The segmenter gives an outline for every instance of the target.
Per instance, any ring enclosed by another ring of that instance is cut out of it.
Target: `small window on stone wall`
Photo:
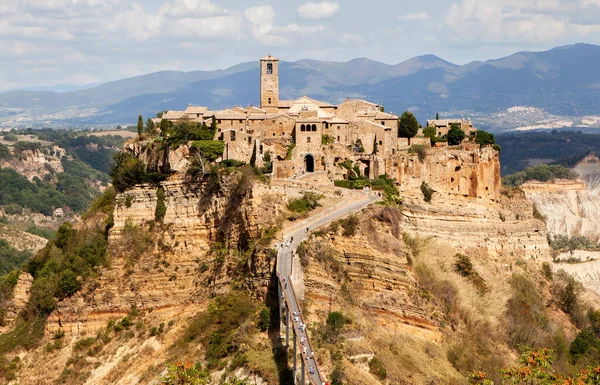
[[[303,123],[301,126],[301,130],[303,133],[306,129],[305,125]]]
[[[340,136],[337,136],[337,140],[339,143],[340,139]]]
[[[311,143],[311,138],[309,137],[307,137],[307,143]]]
[[[231,131],[230,134],[230,140],[232,141],[236,141],[236,133],[235,131]]]
[[[271,104],[272,99],[270,98],[268,98],[268,104]]]
[[[273,64],[271,63],[267,63],[267,73],[268,75],[272,75],[273,73]]]
[[[382,145],[384,143],[381,141],[379,141],[379,145]]]

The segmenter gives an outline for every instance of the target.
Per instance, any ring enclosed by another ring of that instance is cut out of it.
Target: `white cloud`
[[[309,2],[298,7],[298,13],[301,18],[306,19],[314,20],[327,19],[332,18],[339,11],[340,7],[338,3],[334,2],[321,2],[317,3]]]
[[[465,44],[476,42],[483,42],[487,44],[559,44],[563,42],[589,36],[591,29],[600,33],[600,17],[596,23],[593,16],[580,20],[576,17],[584,12],[590,15],[594,13],[585,11],[589,9],[595,11],[594,7],[587,4],[585,0],[550,0],[546,1],[530,0],[462,0],[452,4],[447,13],[445,23],[451,39],[456,43]],[[579,24],[584,24],[590,28],[582,28]]]
[[[255,38],[260,38],[267,34],[272,30],[274,22],[275,16],[275,12],[273,8],[269,5],[264,5],[246,9],[244,12],[244,16],[249,23],[252,34]]]
[[[431,18],[429,14],[425,12],[419,12],[417,13],[409,13],[399,16],[398,19],[404,21],[423,21],[430,20],[430,17]]]
[[[160,10],[160,14],[170,17],[175,18],[205,17],[217,15],[227,11],[212,3],[208,0],[174,0],[166,3]]]

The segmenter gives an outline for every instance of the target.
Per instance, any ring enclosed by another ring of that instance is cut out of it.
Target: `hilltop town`
[[[345,168],[337,166],[348,161],[358,166],[361,176],[372,179],[384,174],[395,177],[400,175],[402,165],[393,159],[416,145],[430,147],[432,141],[421,128],[412,138],[399,135],[399,116],[384,112],[384,107],[364,100],[347,99],[337,105],[315,100],[305,96],[295,100],[279,100],[279,59],[270,56],[260,59],[260,107],[251,106],[243,108],[236,106],[230,109],[212,111],[205,107],[189,106],[184,111],[167,111],[152,121],[157,128],[164,120],[175,123],[190,122],[210,124],[215,123],[217,128],[213,139],[225,142],[222,160],[232,160],[264,166],[265,158],[272,163],[272,177],[276,179],[295,178],[315,173],[321,176],[310,175],[312,180],[331,181],[345,178]],[[436,146],[443,146],[450,129],[454,124],[463,131],[467,139],[472,139],[477,130],[466,120],[440,119],[427,121],[427,127],[432,127],[435,137],[441,139]]]

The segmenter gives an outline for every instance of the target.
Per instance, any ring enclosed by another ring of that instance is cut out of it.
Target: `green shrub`
[[[14,248],[4,239],[0,239],[0,277],[5,275],[16,269],[20,268],[32,255],[31,251],[26,250],[20,251]]]
[[[377,377],[381,380],[385,380],[387,377],[387,371],[382,361],[376,357],[373,357],[369,362],[369,372]]]
[[[552,165],[542,164],[534,167],[529,167],[522,171],[502,178],[503,185],[512,187],[519,186],[528,181],[533,180],[544,182],[551,181],[557,179],[566,179],[573,180],[578,178],[578,174],[574,171],[561,165]]]
[[[420,162],[423,163],[426,158],[427,154],[427,150],[426,146],[422,145],[415,144],[410,147],[408,151],[410,153],[416,153]]]
[[[157,202],[155,210],[155,220],[158,222],[162,222],[166,213],[167,209],[165,202],[165,197],[164,190],[161,186],[156,190]]]
[[[269,330],[271,325],[271,314],[269,308],[264,307],[259,314],[259,327],[263,332]]]
[[[355,215],[352,215],[348,217],[339,221],[343,229],[342,235],[346,237],[351,237],[355,235],[359,224],[359,220],[358,219]]]
[[[0,160],[8,160],[12,158],[12,156],[9,148],[6,146],[2,144],[0,144]]]
[[[32,222],[27,228],[25,231],[31,234],[33,234],[49,240],[53,239],[56,235],[56,231],[52,229],[43,227],[38,227]]]
[[[480,129],[476,131],[475,143],[479,144],[482,146],[490,145],[494,145],[495,143],[495,138],[494,134],[493,134]]]
[[[19,140],[17,135],[16,135],[12,133],[8,133],[4,134],[4,140],[6,141],[13,142],[17,142]]]
[[[201,156],[205,159],[210,162],[214,162],[219,158],[223,156],[225,145],[223,141],[205,140],[197,141],[192,143],[192,149],[196,151]]]
[[[420,189],[423,195],[424,199],[424,200],[426,203],[430,203],[432,199],[433,195],[433,194],[435,191],[429,187],[429,185],[424,181],[423,181],[420,187]]]
[[[461,144],[461,143],[465,137],[465,133],[460,127],[458,124],[452,123],[447,135],[449,145],[457,145]]]
[[[305,214],[310,211],[313,210],[319,206],[319,200],[323,198],[323,196],[319,194],[312,192],[305,192],[302,197],[303,198],[290,199],[287,206],[288,210],[300,214]]]
[[[211,301],[208,310],[200,313],[192,319],[181,340],[183,344],[198,340],[205,348],[206,359],[215,363],[219,360],[238,351],[240,343],[248,340],[243,338],[239,333],[240,327],[250,321],[255,315],[255,304],[247,293],[234,291],[222,296],[217,297]]]
[[[570,359],[573,364],[577,363],[583,356],[588,356],[589,361],[594,362],[598,362],[600,359],[600,340],[591,329],[585,329],[580,331],[569,347],[569,355]]]
[[[112,183],[117,192],[122,192],[138,184],[147,183],[151,183],[156,184],[164,180],[167,177],[156,172],[147,172],[144,164],[132,154],[128,152],[123,152],[115,154],[114,159],[115,164],[110,173],[112,179]]]
[[[470,259],[468,256],[461,254],[456,254],[455,256],[454,271],[458,274],[465,278],[475,286],[481,295],[485,294],[489,290],[483,278],[476,272]]]

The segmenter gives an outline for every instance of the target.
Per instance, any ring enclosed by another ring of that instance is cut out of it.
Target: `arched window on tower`
[[[267,75],[272,75],[273,73],[273,64],[271,63],[267,63]]]
[[[312,127],[312,131],[316,131],[315,132],[317,131],[317,127],[316,124],[313,124]]]
[[[268,103],[270,106],[272,99],[271,98],[268,98]]]
[[[305,126],[303,123],[301,126],[301,131],[304,132],[305,130]]]

